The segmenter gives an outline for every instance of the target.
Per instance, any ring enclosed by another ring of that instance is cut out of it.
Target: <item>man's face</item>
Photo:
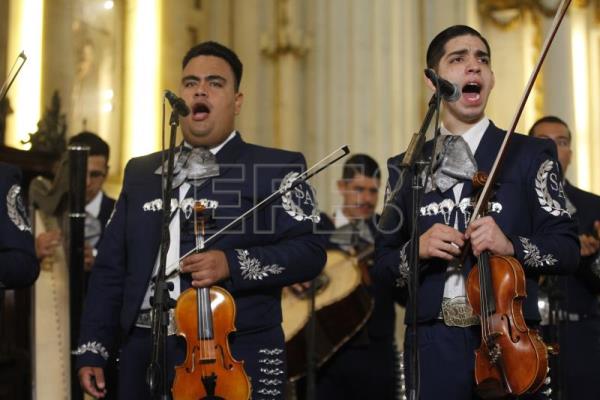
[[[350,219],[366,219],[371,217],[374,213],[378,198],[378,193],[380,185],[379,179],[360,174],[356,174],[351,180],[339,180],[337,184],[340,193],[343,199],[343,208],[345,216]]]
[[[557,146],[558,158],[564,175],[566,172],[571,160],[572,152],[570,145],[570,137],[568,129],[566,126],[560,123],[552,122],[542,122],[535,126],[533,133],[534,137],[544,138],[553,140]]]
[[[240,110],[243,97],[241,93],[235,91],[235,80],[233,71],[226,61],[218,57],[201,55],[191,59],[183,70],[183,74],[180,91],[181,96],[191,110],[187,117],[180,117],[181,130],[186,141],[193,146],[215,147],[223,142],[234,129],[234,119]]]
[[[455,102],[445,103],[444,123],[448,129],[455,133],[462,133],[470,126],[483,118],[487,102],[495,81],[493,71],[491,70],[490,57],[483,41],[478,37],[471,35],[464,35],[453,38],[447,42],[444,48],[445,52],[439,62],[437,69],[439,76],[457,85],[461,91],[461,97]]]
[[[105,182],[108,171],[107,160],[105,156],[99,155],[92,155],[88,157],[87,168],[86,191],[86,204],[90,202],[102,189],[103,183]]]

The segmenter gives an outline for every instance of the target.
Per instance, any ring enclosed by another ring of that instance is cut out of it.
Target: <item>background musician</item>
[[[398,372],[398,354],[394,340],[395,328],[394,287],[374,281],[368,276],[363,282],[374,302],[373,310],[366,324],[323,365],[318,369],[316,379],[316,399],[395,399],[398,388],[397,382]],[[333,233],[329,237],[330,247],[337,247],[356,255],[367,269],[371,268],[373,256],[372,250],[378,216],[375,212],[380,186],[380,171],[376,161],[366,154],[356,154],[347,159],[344,165],[341,178],[337,182],[337,187],[342,199],[342,204],[334,210],[333,220],[322,220],[323,226]],[[345,279],[341,276],[335,276],[331,279]],[[354,310],[345,310],[344,313],[352,313]]]
[[[276,201],[215,241],[205,252],[191,254],[179,263],[179,258],[196,247],[188,226],[193,222],[191,207],[196,199],[216,204],[214,232],[272,193],[287,175],[305,168],[304,157],[299,153],[268,148],[246,143],[234,128],[235,117],[241,110],[243,96],[239,89],[242,75],[242,64],[233,50],[214,42],[204,42],[190,49],[183,59],[180,95],[192,112],[179,119],[184,141],[177,149],[173,196],[173,217],[169,225],[170,237],[167,265],[178,266],[170,296],[175,299],[187,288],[220,285],[232,294],[236,304],[236,332],[228,336],[233,358],[244,361],[244,368],[251,381],[253,397],[281,398],[286,377],[284,338],[281,326],[281,287],[316,277],[325,263],[325,253],[321,239],[313,233],[313,223],[317,215],[311,189],[302,183],[284,197],[291,202]],[[105,395],[103,368],[109,356],[116,351],[115,342],[121,335],[121,345],[118,395],[125,400],[151,398],[145,378],[152,347],[149,297],[153,294],[152,276],[158,261],[162,219],[161,156],[160,152],[130,160],[125,170],[123,189],[117,201],[114,214],[106,229],[90,279],[81,329],[80,345],[77,351],[80,383],[87,392],[100,398]],[[173,335],[175,328],[171,323],[167,340],[168,388],[172,383],[175,364],[182,364],[186,343]],[[304,198],[300,204],[290,205],[300,194]]]
[[[600,285],[600,197],[575,187],[565,177],[563,184],[573,217],[578,222],[581,260],[575,273],[553,280],[549,292],[555,292],[549,295],[559,296],[558,325],[560,344],[558,368],[562,378],[561,383],[562,398],[588,400],[600,398],[600,384],[594,372],[600,361],[600,307],[599,303]],[[556,144],[559,162],[565,176],[572,157],[571,143],[572,135],[567,123],[555,116],[546,116],[534,122],[528,134],[535,137],[550,139]]]
[[[495,83],[491,62],[491,51],[488,42],[475,29],[459,24],[441,31],[431,42],[427,50],[427,67],[434,69],[439,76],[457,85],[462,94],[456,102],[442,102],[442,135],[441,158],[434,173],[434,181],[428,184],[419,207],[419,239],[418,351],[420,362],[420,399],[453,399],[460,400],[478,398],[474,392],[474,352],[480,345],[481,330],[465,295],[465,277],[473,264],[474,258],[468,256],[462,271],[453,269],[448,262],[461,254],[461,250],[469,240],[475,257],[485,250],[496,255],[514,256],[522,265],[526,274],[526,298],[523,305],[524,316],[529,323],[539,321],[540,317],[537,307],[537,280],[540,273],[563,273],[571,271],[578,261],[579,251],[576,227],[567,210],[562,185],[556,178],[560,176],[555,147],[549,143],[520,135],[513,136],[498,178],[495,194],[490,200],[490,213],[467,226],[473,207],[472,174],[476,171],[490,171],[506,132],[499,129],[485,115],[486,103]],[[410,243],[411,184],[405,184],[393,203],[404,217],[395,231],[377,236],[374,274],[389,282],[396,282],[406,289],[408,273],[408,247]],[[389,188],[395,188],[399,175],[397,167],[403,155],[389,159]],[[407,328],[404,354],[409,354],[414,341]],[[445,173],[458,159],[471,160],[450,173]],[[413,372],[409,357],[405,357],[408,373],[407,382]],[[426,156],[432,153],[432,142],[428,141],[424,148]],[[407,304],[406,322],[411,322],[411,304]],[[413,182],[409,173],[404,182]]]
[[[83,131],[69,139],[68,145],[82,145],[90,147],[87,164],[87,175],[85,196],[87,217],[85,231],[86,239],[84,265],[87,278],[93,264],[97,247],[104,228],[114,207],[115,200],[106,195],[102,189],[108,173],[108,163],[110,151],[109,145],[95,133]],[[41,233],[36,236],[36,253],[40,259],[52,255],[56,246],[62,242],[62,232],[57,229]]]

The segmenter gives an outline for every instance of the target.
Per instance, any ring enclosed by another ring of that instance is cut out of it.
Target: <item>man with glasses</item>
[[[102,190],[108,171],[108,163],[110,151],[108,144],[95,133],[84,131],[70,138],[69,145],[78,145],[90,147],[87,165],[86,196],[86,210],[85,237],[86,241],[85,254],[85,270],[89,272],[93,264],[98,243],[106,224],[114,207],[115,200],[107,196]],[[61,243],[62,235],[61,230],[51,230],[40,234],[36,238],[36,253],[39,259],[52,255],[57,245]]]

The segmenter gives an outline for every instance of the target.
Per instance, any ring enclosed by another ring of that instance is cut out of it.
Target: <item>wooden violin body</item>
[[[478,394],[484,398],[501,398],[507,395],[520,395],[527,392],[535,392],[543,383],[548,369],[548,358],[546,346],[536,331],[527,328],[522,311],[522,303],[526,296],[525,275],[522,267],[515,258],[506,256],[487,256],[482,261],[487,264],[483,269],[484,277],[480,274],[482,270],[478,264],[469,273],[467,284],[467,293],[468,299],[475,312],[481,316],[482,339],[480,348],[476,351],[475,376]]]
[[[216,286],[210,288],[198,289],[191,288],[182,293],[178,300],[175,310],[175,318],[177,322],[178,334],[184,337],[187,343],[186,359],[183,363],[175,368],[175,378],[172,390],[174,400],[215,400],[219,399],[234,400],[246,400],[250,398],[250,383],[243,367],[243,361],[237,361],[232,357],[228,342],[228,334],[236,330],[234,325],[236,310],[232,296],[226,290]],[[200,312],[202,297],[209,301],[213,321],[200,321],[208,316]],[[213,325],[210,331],[207,325]]]

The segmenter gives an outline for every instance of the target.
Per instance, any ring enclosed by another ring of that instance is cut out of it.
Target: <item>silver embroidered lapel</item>
[[[12,185],[7,194],[6,202],[7,206],[7,212],[10,219],[20,231],[27,231],[31,232],[31,226],[21,195],[20,197],[21,188],[18,184]]]
[[[542,256],[538,247],[534,244],[527,238],[523,237],[519,237],[519,238],[524,248],[525,257],[524,255],[524,264],[528,266],[535,267],[552,266],[558,262],[552,254],[547,254]]]
[[[249,251],[244,249],[236,249],[237,257],[241,267],[242,278],[250,280],[261,280],[271,275],[277,275],[284,271],[284,267],[281,267],[276,264],[268,265],[263,266],[257,258],[251,258],[249,255]]]

